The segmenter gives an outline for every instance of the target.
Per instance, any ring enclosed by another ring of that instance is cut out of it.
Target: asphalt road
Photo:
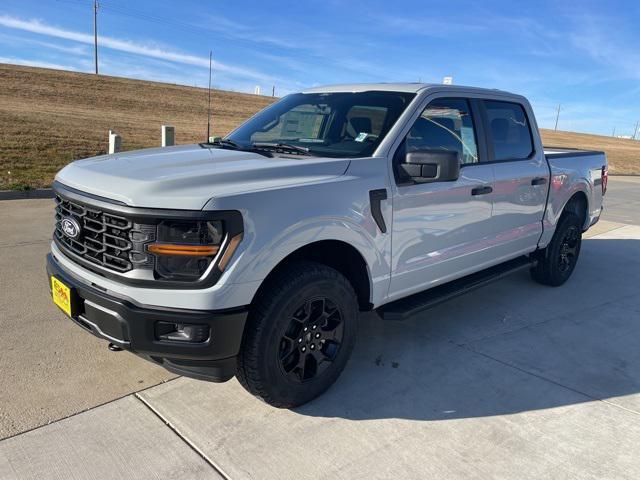
[[[52,306],[47,291],[43,259],[47,250],[52,224],[50,200],[0,201],[0,328],[0,439],[52,422],[55,423],[0,442],[0,478],[390,478],[640,478],[640,430],[640,178],[614,177],[610,181],[603,220],[589,232],[574,277],[558,290],[533,284],[526,273],[518,274],[443,305],[405,323],[383,322],[371,313],[363,318],[359,340],[353,358],[336,385],[320,399],[293,411],[272,409],[246,394],[235,380],[219,385],[178,378],[126,352],[108,353],[105,344],[77,328]]]
[[[603,218],[609,221],[639,225],[640,223],[640,177],[610,177],[610,187],[607,192],[605,202],[605,213]]]

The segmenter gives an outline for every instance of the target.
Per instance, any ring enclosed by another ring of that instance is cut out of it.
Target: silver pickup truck
[[[559,287],[571,276],[579,256],[582,233],[599,220],[607,184],[607,160],[602,152],[543,148],[531,107],[524,97],[496,90],[429,84],[366,84],[315,88],[287,96],[254,116],[230,134],[207,143],[121,153],[75,161],[60,171],[55,179],[56,221],[47,270],[53,301],[79,326],[108,342],[111,350],[126,349],[182,375],[219,382],[236,377],[247,390],[277,408],[304,404],[326,390],[340,375],[355,344],[359,312],[375,310],[385,319],[401,319],[524,267],[536,282]]]

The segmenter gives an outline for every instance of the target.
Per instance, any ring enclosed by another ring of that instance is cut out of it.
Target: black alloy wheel
[[[328,297],[319,296],[308,300],[296,310],[280,342],[279,357],[280,365],[287,377],[294,382],[301,383],[321,375],[335,359],[340,349],[344,333],[344,326],[340,309]]]

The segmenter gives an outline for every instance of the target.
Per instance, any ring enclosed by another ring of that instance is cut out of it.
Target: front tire
[[[559,286],[565,283],[571,275],[577,262],[580,252],[582,236],[582,225],[579,217],[573,213],[567,212],[561,218],[556,228],[553,238],[549,244],[544,250],[540,252],[537,265],[530,270],[532,278],[539,283],[551,286]]]
[[[237,378],[244,388],[270,405],[281,408],[290,408],[301,405],[320,395],[335,382],[344,368],[355,344],[358,316],[358,301],[350,282],[340,273],[334,269],[318,263],[302,261],[291,264],[279,271],[260,292],[251,307],[237,366]]]

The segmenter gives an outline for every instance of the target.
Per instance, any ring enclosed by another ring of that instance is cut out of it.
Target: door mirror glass
[[[411,178],[416,183],[423,183],[453,181],[459,179],[460,167],[460,161],[458,152],[451,151],[431,150],[416,150],[408,152],[405,156],[405,161],[398,166],[406,176]]]

